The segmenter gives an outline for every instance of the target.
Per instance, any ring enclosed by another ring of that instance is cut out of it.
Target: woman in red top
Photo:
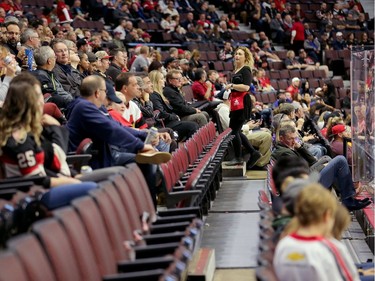
[[[230,102],[230,121],[229,126],[232,130],[232,134],[234,135],[233,143],[235,158],[226,164],[230,166],[238,165],[243,163],[242,155],[242,144],[250,153],[250,158],[247,164],[247,170],[254,166],[261,156],[259,152],[255,150],[246,137],[241,131],[244,122],[250,118],[251,110],[251,101],[249,93],[250,87],[252,80],[252,74],[251,69],[254,65],[254,59],[249,49],[241,46],[235,52],[235,69],[232,78],[232,83],[226,86],[226,90],[231,89]]]
[[[298,53],[300,49],[303,49],[304,45],[305,38],[304,31],[304,26],[299,17],[296,17],[292,27],[291,38],[291,43],[290,41],[293,51],[294,49],[295,53]]]

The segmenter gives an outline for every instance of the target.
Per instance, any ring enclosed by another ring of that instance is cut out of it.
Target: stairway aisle
[[[201,247],[214,248],[215,252],[217,273],[222,273],[217,275],[228,274],[238,276],[234,280],[253,280],[253,270],[257,265],[256,257],[258,250],[258,233],[259,209],[257,204],[258,198],[258,191],[265,188],[265,180],[243,180],[224,180],[211,209],[206,219],[201,246]],[[214,280],[225,280],[225,277],[221,277],[216,276]]]

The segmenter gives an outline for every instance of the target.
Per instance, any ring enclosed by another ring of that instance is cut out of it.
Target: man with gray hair
[[[51,44],[56,57],[56,64],[53,70],[54,75],[55,75],[57,80],[59,80],[63,88],[68,92],[74,96],[79,96],[80,94],[79,88],[81,84],[82,80],[79,72],[71,66],[69,62],[70,60],[70,51],[66,43],[62,40],[54,40]]]
[[[54,69],[56,62],[56,57],[54,52],[52,48],[48,46],[43,46],[35,51],[34,56],[37,67],[37,69],[31,73],[33,73],[41,83],[42,90],[43,94],[47,94],[47,93],[51,95],[48,101],[55,103],[60,109],[66,108],[69,103],[73,100],[73,96],[69,92],[65,91],[60,82],[56,78],[52,70]]]
[[[354,198],[356,194],[350,170],[346,158],[340,155],[323,164],[322,159],[318,161],[312,155],[304,146],[299,143],[297,135],[297,131],[295,127],[291,125],[283,125],[279,131],[279,140],[272,154],[272,158],[277,160],[285,156],[303,158],[308,164],[310,168],[310,171],[319,171],[320,177],[319,181],[325,188],[330,188],[335,182],[339,190],[342,204],[351,211],[361,209],[369,205],[371,202],[366,198],[362,200],[358,200]]]

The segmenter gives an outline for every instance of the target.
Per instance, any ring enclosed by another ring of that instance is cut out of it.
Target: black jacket
[[[81,84],[82,80],[81,76],[78,70],[77,70],[73,68],[69,65],[62,65],[58,63],[57,62],[53,70],[54,75],[55,74],[56,78],[61,84],[64,89],[75,97],[80,95],[79,88]]]
[[[169,85],[168,85],[164,88],[163,93],[164,95],[168,100],[173,109],[173,112],[179,116],[182,117],[193,114],[197,113],[195,108],[189,105],[185,100],[181,93],[176,87]]]
[[[161,95],[156,92],[154,92],[150,95],[150,99],[152,102],[154,111],[159,111],[159,113],[156,117],[156,119],[161,119],[164,123],[164,125],[168,127],[171,124],[179,121],[179,117],[174,113],[173,112],[173,108],[162,99]]]
[[[60,108],[66,108],[69,103],[73,100],[73,97],[69,92],[65,91],[62,85],[56,78],[53,72],[43,69],[38,69],[32,72],[37,78],[41,83],[42,92],[43,94],[47,94],[47,93],[51,94],[51,99],[50,101],[54,103]]]
[[[307,149],[302,146],[299,149],[293,150],[286,146],[281,143],[277,143],[273,152],[272,153],[272,157],[276,160],[283,156],[297,156],[297,157],[305,159],[308,163],[310,167],[317,162],[315,158]]]

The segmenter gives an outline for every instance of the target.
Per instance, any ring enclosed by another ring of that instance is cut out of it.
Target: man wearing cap
[[[343,33],[341,32],[337,32],[336,34],[336,38],[333,40],[332,45],[333,49],[336,50],[341,50],[348,49],[346,42],[343,37]]]
[[[45,94],[49,94],[52,96],[47,101],[55,103],[61,110],[67,107],[69,103],[73,100],[73,96],[69,92],[65,91],[61,84],[56,78],[52,71],[54,68],[56,63],[56,59],[55,54],[52,48],[48,46],[43,46],[35,51],[34,55],[35,61],[37,65],[37,69],[32,72],[37,78],[41,83],[42,93]]]
[[[53,72],[56,78],[62,85],[65,91],[71,93],[74,97],[80,95],[79,90],[79,86],[81,85],[82,79],[78,70],[74,69],[69,63],[70,58],[69,54],[69,50],[65,43],[61,40],[56,40],[51,44],[56,56],[56,64],[53,70]]]
[[[76,44],[77,46],[77,50],[86,53],[89,51],[89,41],[88,43],[87,39],[83,38],[81,39],[79,39]]]
[[[308,163],[310,167],[310,170],[314,170],[319,166],[320,180],[319,182],[326,188],[330,188],[334,182],[336,183],[339,190],[342,203],[350,210],[358,210],[363,208],[370,204],[371,202],[367,200],[363,201],[355,199],[356,192],[355,191],[351,173],[346,159],[342,156],[338,156],[321,166],[317,161],[305,147],[300,145],[297,140],[297,132],[295,127],[290,125],[285,125],[279,129],[279,141],[276,145],[272,155],[273,158],[277,160],[284,156],[297,157],[305,159]]]
[[[142,46],[141,45],[139,54],[134,61],[131,66],[131,72],[146,72],[148,71],[149,63],[148,58],[147,60],[149,53],[149,47],[147,46]]]
[[[333,152],[337,155],[344,155],[344,148],[343,141],[344,143],[344,138],[351,138],[351,132],[350,127],[347,126],[343,124],[339,124],[334,126],[333,125],[332,130],[333,140],[330,145]],[[347,159],[349,164],[351,165],[352,161],[352,148],[351,143],[347,143],[346,158]]]
[[[292,80],[292,84],[286,89],[286,92],[289,92],[292,96],[293,98],[299,94],[300,79],[298,77],[294,77]]]
[[[169,57],[164,60],[164,68],[165,68],[167,72],[173,69],[179,69],[179,62],[178,58],[173,57]]]
[[[194,75],[190,68],[190,64],[188,60],[186,59],[181,59],[179,63],[180,68],[182,72],[183,80],[183,85],[190,85],[193,83],[192,78]]]

